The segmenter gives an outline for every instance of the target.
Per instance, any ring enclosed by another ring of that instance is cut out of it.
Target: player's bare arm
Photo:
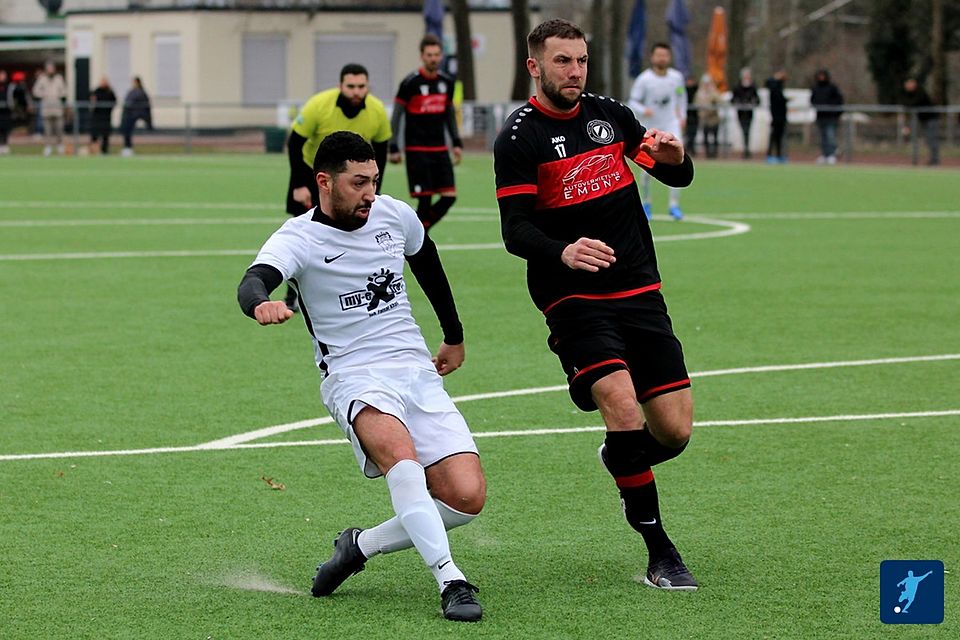
[[[461,162],[462,158],[462,148],[460,147],[454,146],[452,151],[453,153],[453,164],[458,166]]]
[[[596,272],[603,268],[607,268],[616,261],[613,249],[601,240],[586,238],[581,238],[567,246],[561,254],[561,261],[570,268]]]
[[[684,158],[684,150],[682,141],[671,133],[654,129],[648,129],[640,148],[654,159],[656,162],[665,164],[678,165],[682,163]]]
[[[441,342],[436,355],[432,359],[437,371],[439,375],[444,376],[456,370],[463,364],[465,357],[465,350],[464,343],[454,345],[450,345],[445,342]]]

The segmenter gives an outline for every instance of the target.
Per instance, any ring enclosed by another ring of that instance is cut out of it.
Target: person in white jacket
[[[672,54],[671,47],[667,43],[658,42],[651,47],[651,66],[640,74],[633,83],[628,101],[628,105],[634,112],[638,120],[647,128],[651,128],[671,133],[679,139],[683,139],[687,107],[687,99],[684,76],[678,70],[671,68]],[[641,178],[643,208],[648,219],[652,218],[652,205],[650,199],[650,174],[644,173]],[[669,188],[669,215],[678,221],[684,216],[679,206],[680,188]]]
[[[44,155],[47,156],[51,155],[55,144],[59,154],[65,154],[65,148],[63,142],[65,108],[64,103],[67,95],[65,82],[62,75],[57,72],[55,64],[51,61],[46,61],[44,69],[44,73],[40,74],[33,86],[32,92],[35,99],[39,101],[41,105],[45,140]]]

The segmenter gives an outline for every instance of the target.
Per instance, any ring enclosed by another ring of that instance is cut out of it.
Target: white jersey
[[[299,291],[300,309],[314,342],[316,363],[324,373],[354,367],[415,367],[433,369],[430,352],[412,315],[404,279],[404,256],[417,253],[425,240],[423,226],[410,206],[389,196],[376,196],[364,227],[351,231],[345,231],[313,219],[316,208],[289,220],[266,241],[253,264],[266,264],[274,267]]]
[[[683,132],[679,123],[686,118],[687,104],[687,96],[683,75],[676,69],[668,68],[665,75],[658,75],[651,69],[646,69],[636,79],[631,89],[628,104],[640,122],[646,127],[669,132],[682,139]],[[652,110],[652,116],[644,114],[647,109]]]

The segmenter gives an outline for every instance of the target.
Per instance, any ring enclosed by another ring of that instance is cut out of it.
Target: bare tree
[[[608,53],[609,57],[610,81],[609,85],[610,91],[609,95],[622,100],[625,96],[624,83],[624,57],[626,37],[626,32],[629,22],[624,19],[625,13],[625,3],[631,0],[611,0],[609,36],[610,45]]]
[[[738,80],[740,69],[746,66],[747,60],[745,38],[747,27],[746,21],[747,13],[747,0],[730,0],[730,8],[728,14],[728,40],[727,77],[732,86]]]
[[[931,71],[932,93],[932,100],[934,104],[941,105],[947,104],[947,84],[943,5],[941,0],[931,0],[931,37],[930,42],[932,67]]]
[[[472,34],[469,19],[470,15],[467,0],[451,0],[450,4],[455,26],[457,49],[457,77],[462,83],[464,100],[476,100],[475,69],[473,56],[472,41]]]
[[[606,74],[608,53],[605,22],[606,13],[605,0],[592,0],[590,9],[589,38],[589,71],[587,77],[587,90],[601,94],[609,94]]]
[[[510,99],[517,100],[526,100],[530,94],[530,78],[526,63],[528,56],[526,39],[530,29],[529,0],[511,0],[511,12],[513,19],[515,58],[514,80]]]

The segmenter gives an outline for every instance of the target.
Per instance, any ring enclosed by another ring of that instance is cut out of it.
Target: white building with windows
[[[77,74],[68,71],[85,68],[91,87],[104,75],[121,98],[135,75],[140,77],[153,102],[155,125],[162,127],[228,127],[278,124],[278,104],[298,104],[318,91],[337,85],[341,66],[354,61],[368,68],[372,93],[390,105],[401,79],[420,65],[418,45],[425,28],[420,9],[353,7],[317,9],[317,2],[253,2],[249,0],[167,0],[69,0],[66,21],[68,85],[73,96]],[[484,102],[507,102],[513,79],[512,19],[508,8],[473,8],[471,18],[478,99]],[[445,50],[455,49],[453,19],[448,12],[444,25]]]

